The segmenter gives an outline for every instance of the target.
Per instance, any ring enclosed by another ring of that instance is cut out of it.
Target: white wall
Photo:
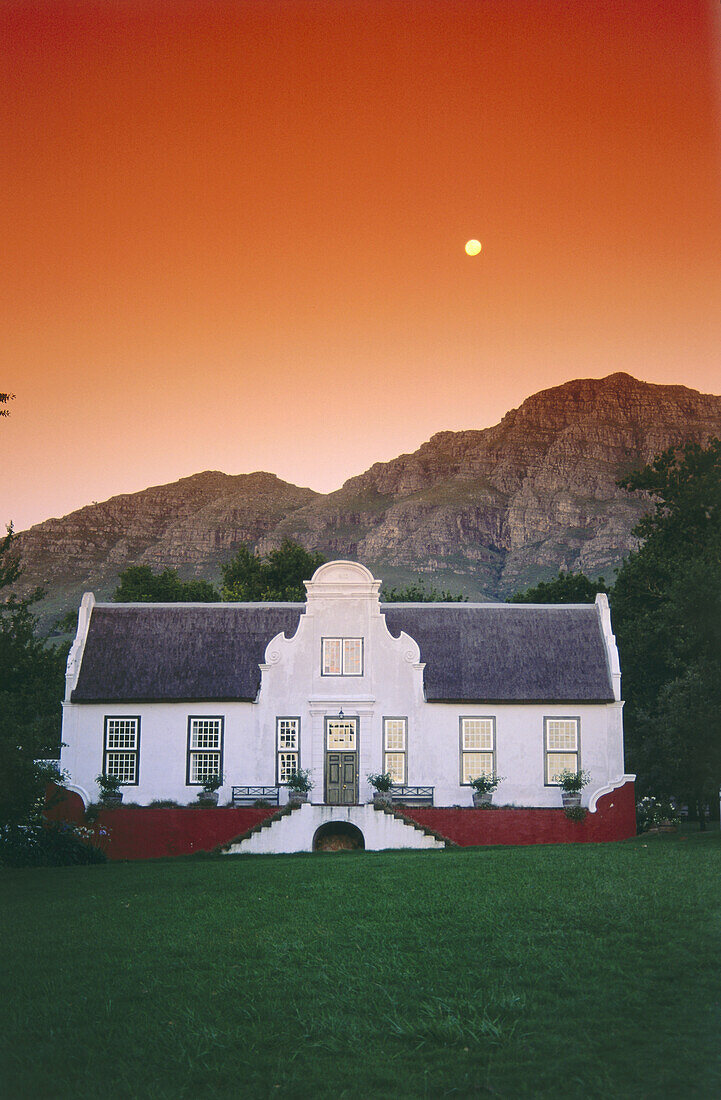
[[[199,788],[185,786],[188,716],[225,716],[224,759],[225,786],[220,791],[220,804],[230,799],[232,784],[274,785],[276,780],[276,716],[301,717],[301,767],[310,769],[315,785],[310,800],[323,802],[325,718],[339,713],[359,718],[360,802],[371,799],[366,774],[383,770],[382,717],[408,717],[408,784],[435,786],[435,805],[471,805],[470,787],[460,785],[459,717],[491,716],[496,718],[497,773],[506,777],[495,795],[495,803],[553,807],[562,804],[558,787],[544,787],[543,717],[580,717],[580,764],[593,776],[582,800],[586,805],[596,790],[623,775],[622,703],[570,705],[528,704],[427,704],[423,696],[423,669],[417,644],[405,634],[393,639],[378,606],[378,584],[364,567],[351,563],[329,563],[318,570],[308,587],[307,609],[293,638],[277,637],[267,646],[259,696],[255,703],[188,704],[168,703],[113,705],[65,703],[61,766],[69,772],[73,783],[88,800],[98,797],[94,778],[102,769],[104,717],[139,714],[141,721],[139,784],[124,789],[125,801],[144,804],[159,798],[193,802]],[[364,638],[364,675],[356,677],[325,677],[321,675],[321,640],[323,636]],[[77,679],[78,656],[74,656],[68,687]],[[607,646],[614,644],[609,625],[604,631]],[[81,638],[72,649],[75,655],[82,653]]]

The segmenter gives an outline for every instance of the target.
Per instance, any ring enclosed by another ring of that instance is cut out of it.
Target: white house
[[[494,801],[524,807],[561,807],[561,796],[555,777],[560,768],[585,769],[592,775],[582,802],[593,809],[596,797],[625,783],[619,661],[605,594],[594,605],[450,604],[380,603],[378,582],[360,563],[337,561],[322,565],[308,583],[306,603],[212,604],[98,604],[89,592],[82,601],[77,634],[68,661],[61,765],[86,804],[99,796],[95,778],[101,771],[122,778],[126,800],[144,805],[158,799],[192,802],[207,774],[222,773],[221,803],[253,795],[242,788],[264,787],[285,802],[284,780],[295,768],[309,769],[314,783],[310,802],[332,807],[350,807],[371,801],[368,773],[389,771],[410,798],[440,806],[471,806],[470,779],[484,772],[504,776]]]

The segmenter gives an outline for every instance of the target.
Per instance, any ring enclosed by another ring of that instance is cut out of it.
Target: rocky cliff
[[[118,572],[131,562],[178,566],[184,575],[217,576],[218,566],[243,541],[264,551],[288,536],[328,556],[360,559],[388,582],[400,583],[422,573],[432,574],[437,584],[477,596],[501,597],[567,567],[612,578],[614,569],[633,545],[631,531],[646,505],[617,488],[617,479],[665,449],[721,435],[721,398],[677,386],[650,385],[619,373],[603,379],[578,380],[535,394],[489,429],[438,433],[414,453],[374,466],[327,496],[292,486],[267,473],[234,476],[210,472],[81,509],[66,517],[43,522],[18,536],[27,584],[43,584],[49,592],[48,614],[71,606],[88,587],[105,596],[114,589]]]

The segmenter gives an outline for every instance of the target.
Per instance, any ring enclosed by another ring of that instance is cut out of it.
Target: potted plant
[[[483,774],[470,781],[474,807],[489,807],[492,803],[493,795],[499,784],[503,781],[504,777],[500,776],[490,776]]]
[[[215,773],[207,776],[202,782],[201,788],[197,796],[199,802],[203,805],[217,805],[219,796],[218,791],[224,781],[223,774]]]
[[[122,785],[120,778],[110,775],[100,774],[96,777],[96,781],[100,789],[100,803],[106,807],[113,807],[118,806],[122,803],[123,797],[123,793],[120,789]]]
[[[367,779],[373,789],[373,801],[375,807],[392,806],[392,796],[391,792],[393,783],[393,776],[388,772],[384,773],[374,773],[368,774]]]
[[[556,779],[561,789],[562,800],[564,809],[581,806],[581,791],[590,782],[590,773],[582,770],[575,772],[565,768],[557,774]]]
[[[289,804],[298,805],[307,802],[309,793],[313,786],[309,771],[302,769],[298,769],[288,776],[286,783],[289,793]]]

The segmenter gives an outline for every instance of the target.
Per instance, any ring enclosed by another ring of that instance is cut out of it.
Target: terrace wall
[[[598,799],[596,813],[588,813],[583,823],[569,821],[561,809],[515,808],[484,809],[445,807],[411,808],[404,810],[406,816],[462,846],[487,845],[521,845],[554,843],[615,841],[634,836],[636,832],[634,783],[629,782]],[[111,860],[130,860],[182,855],[210,850],[237,837],[275,812],[274,808],[238,807],[197,808],[191,807],[165,808],[122,806],[116,809],[100,811],[97,824],[107,827],[111,833],[103,845]],[[83,802],[77,794],[66,792],[65,800],[50,804],[45,814],[48,820],[62,820],[80,824],[85,821]]]

